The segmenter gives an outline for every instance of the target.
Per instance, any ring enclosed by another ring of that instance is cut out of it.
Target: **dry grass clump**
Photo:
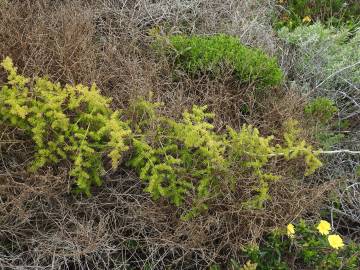
[[[31,75],[45,74],[49,75],[53,79],[62,81],[75,82],[84,81],[89,83],[96,78],[97,68],[97,57],[98,53],[94,39],[95,29],[93,23],[94,11],[89,7],[80,5],[80,1],[74,1],[73,6],[68,5],[56,4],[50,1],[16,1],[3,5],[0,10],[0,38],[2,41],[0,46],[1,57],[9,56],[13,57],[23,73]]]
[[[272,55],[276,52],[276,42],[275,33],[272,29],[271,24],[271,16],[274,11],[275,4],[273,1],[259,0],[245,0],[241,1],[229,0],[222,1],[190,0],[186,1],[170,0],[162,0],[152,1],[148,0],[122,1],[116,1],[106,0],[102,2],[102,9],[117,19],[118,23],[129,27],[133,33],[134,29],[142,31],[156,25],[160,25],[172,32],[182,32],[196,34],[206,34],[225,33],[238,36],[243,43],[256,47],[260,47]]]

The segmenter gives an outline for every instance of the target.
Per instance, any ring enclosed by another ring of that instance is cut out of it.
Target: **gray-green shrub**
[[[302,86],[307,86],[313,95],[327,97],[334,100],[339,109],[339,114],[342,119],[346,119],[358,114],[360,101],[360,95],[359,91],[360,83],[360,28],[356,32],[352,34],[346,29],[327,28],[319,23],[309,26],[303,26],[297,27],[292,33],[289,29],[284,28],[279,31],[279,36],[290,46],[294,47],[295,51],[295,57],[287,60],[293,62],[292,67],[289,71],[289,78],[293,80],[298,84]]]
[[[321,85],[322,88],[333,89],[341,85],[348,85],[347,81],[355,85],[359,85],[360,81],[360,71],[359,67],[360,53],[360,29],[351,38],[351,33],[345,28],[342,29],[328,28],[317,22],[316,24],[308,26],[302,26],[298,27],[292,32],[287,28],[282,28],[279,32],[279,36],[287,43],[295,47],[297,56],[294,62],[294,66],[293,75],[295,79],[303,83],[310,82],[312,87]]]

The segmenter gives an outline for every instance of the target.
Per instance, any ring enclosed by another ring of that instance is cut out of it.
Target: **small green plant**
[[[338,109],[333,101],[325,97],[320,97],[314,99],[307,104],[304,110],[305,114],[309,119],[313,118],[314,119],[322,124],[327,124],[335,115],[338,111]]]
[[[316,227],[308,225],[305,221],[300,221],[298,225],[289,224],[286,230],[278,230],[265,237],[260,246],[250,246],[244,250],[246,255],[252,262],[258,264],[256,269],[260,270],[281,269],[285,270],[290,269],[310,269],[333,270],[337,269],[356,270],[360,264],[360,246],[354,243],[344,244],[342,239],[339,235],[331,233],[331,225],[322,219]]]
[[[347,25],[353,28],[359,20],[358,15],[360,11],[360,5],[358,1],[334,0],[281,0],[280,3],[281,9],[278,16],[275,21],[275,27],[280,28],[285,26],[291,29],[294,29],[301,25],[308,24],[319,21],[328,24],[335,26],[343,25]]]
[[[201,72],[206,73],[210,73],[216,75],[220,74],[224,68],[233,70],[236,77],[242,83],[255,83],[259,88],[266,87],[277,86],[282,82],[283,76],[282,72],[275,58],[267,56],[265,53],[258,49],[250,48],[241,44],[237,38],[222,34],[211,36],[195,36],[174,35],[170,36],[166,39],[162,38],[158,38],[158,45],[160,40],[165,48],[169,55],[175,58],[175,63],[183,69],[193,74]]]
[[[355,175],[358,177],[360,177],[360,165],[358,165],[355,169]]]
[[[337,144],[344,138],[344,134],[338,132],[336,133],[332,131],[333,127],[333,119],[335,115],[338,111],[337,107],[333,101],[325,97],[320,97],[314,99],[307,104],[304,109],[305,117],[311,122],[315,123],[314,128],[314,133],[315,137],[320,144],[323,150],[327,150],[331,149],[331,147]],[[339,123],[337,129],[341,127]]]
[[[303,157],[308,168],[306,174],[314,172],[321,164],[317,157],[317,153],[303,140],[298,139],[298,130],[294,121],[289,124],[284,136],[284,145],[271,145],[272,137],[262,137],[257,129],[249,125],[244,125],[239,132],[229,128],[227,134],[219,134],[214,131],[214,127],[210,122],[215,115],[206,112],[206,107],[194,106],[191,112],[185,111],[182,118],[178,121],[170,118],[157,115],[155,105],[141,99],[134,107],[134,113],[141,112],[144,116],[136,116],[132,119],[138,119],[140,124],[132,123],[138,130],[142,130],[142,135],[133,138],[134,152],[132,158],[127,165],[137,170],[141,178],[147,185],[145,190],[151,194],[154,199],[167,198],[178,207],[185,205],[190,208],[181,216],[185,220],[193,217],[207,209],[209,200],[236,188],[240,179],[255,179],[254,192],[253,197],[243,203],[247,206],[254,208],[260,208],[269,197],[268,190],[269,181],[274,181],[281,178],[266,171],[266,167],[272,157],[281,156],[288,160]]]
[[[277,146],[279,152],[284,155],[286,160],[290,160],[299,157],[304,157],[307,168],[305,171],[305,175],[309,175],[315,172],[318,168],[322,166],[321,161],[317,157],[318,153],[312,149],[311,145],[307,144],[305,140],[301,138],[301,130],[299,127],[299,123],[295,120],[289,120],[284,123],[285,132],[284,133],[284,146]]]
[[[322,131],[318,131],[315,135],[316,140],[317,139],[320,144],[320,145],[323,150],[329,150],[335,145],[339,144],[344,138],[345,137],[344,134],[340,133],[336,133],[331,131],[327,131],[326,130]]]
[[[25,134],[29,135],[35,144],[35,155],[30,167],[31,171],[35,171],[48,164],[55,164],[65,160],[70,160],[72,164],[69,174],[75,179],[79,191],[90,194],[90,188],[93,184],[100,185],[101,181],[100,176],[103,170],[102,156],[107,153],[112,162],[112,167],[116,168],[121,157],[121,153],[129,149],[126,140],[131,132],[127,125],[119,119],[119,112],[111,110],[109,104],[111,100],[101,95],[95,84],[89,88],[82,85],[66,85],[62,88],[59,83],[55,84],[45,78],[36,78],[34,83],[30,85],[30,79],[19,75],[10,58],[6,58],[1,64],[8,74],[8,82],[2,86],[0,93],[0,118],[1,122],[23,130]]]

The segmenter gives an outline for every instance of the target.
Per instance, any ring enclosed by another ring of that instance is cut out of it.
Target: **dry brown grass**
[[[11,56],[24,74],[33,75],[45,74],[56,80],[70,82],[78,82],[83,81],[87,84],[96,78],[97,68],[97,50],[96,45],[93,41],[95,30],[92,19],[93,15],[93,11],[88,7],[81,6],[79,1],[74,3],[72,7],[59,4],[57,5],[53,4],[49,1],[15,1],[14,3],[8,4],[1,8],[0,22],[0,37],[2,41],[0,47],[0,57]]]
[[[213,200],[211,209],[208,213],[188,222],[181,222],[177,209],[166,201],[152,201],[137,178],[125,168],[118,171],[113,175],[107,175],[103,186],[94,190],[92,198],[84,198],[71,194],[71,181],[61,168],[47,168],[35,175],[26,172],[26,164],[31,155],[31,143],[21,139],[20,131],[3,129],[0,139],[0,269],[130,269],[143,269],[147,266],[157,269],[205,269],[214,262],[223,263],[232,258],[240,259],[239,252],[244,245],[259,241],[264,233],[276,227],[281,226],[307,213],[316,213],[332,184],[324,184],[320,188],[312,183],[305,183],[298,176],[302,169],[293,170],[297,165],[281,168],[276,173],[288,176],[270,186],[271,199],[262,210],[251,211],[243,207],[240,202],[249,195],[251,182],[244,179],[236,192]],[[262,1],[211,1],[195,0],[182,3],[174,0],[162,1],[81,1],[19,0],[0,5],[0,57],[11,56],[21,72],[29,76],[44,75],[62,83],[97,83],[105,94],[113,98],[115,107],[123,108],[139,95],[143,96],[152,90],[155,100],[164,103],[164,114],[177,115],[194,104],[209,105],[209,109],[217,114],[215,125],[219,130],[230,124],[236,128],[247,122],[261,128],[262,133],[280,135],[282,123],[289,118],[301,118],[301,106],[295,93],[276,88],[262,96],[255,95],[252,87],[239,86],[229,75],[215,81],[206,76],[193,78],[178,71],[174,74],[169,59],[154,56],[149,48],[150,40],[145,31],[153,25],[168,23],[173,32],[186,28],[192,31],[209,34],[221,31],[239,35],[242,40],[248,44],[259,46],[274,54],[276,43],[272,31],[268,31],[268,17],[257,25],[272,6]],[[5,76],[1,72],[0,81]]]
[[[250,243],[255,243],[261,239],[263,233],[280,226],[284,226],[289,222],[309,212],[315,213],[326,192],[333,188],[328,183],[320,188],[304,184],[291,178],[285,179],[278,183],[272,185],[270,193],[272,198],[263,210],[251,211],[241,206],[241,201],[247,190],[246,184],[235,193],[226,195],[212,202],[211,212],[187,222],[180,221],[177,209],[165,201],[152,201],[147,194],[142,191],[143,187],[137,178],[124,172],[117,175],[109,175],[102,187],[94,190],[92,198],[81,198],[68,194],[68,183],[62,175],[55,176],[51,173],[34,176],[22,171],[17,166],[11,169],[7,168],[8,175],[1,177],[2,181],[0,192],[1,200],[0,236],[1,242],[0,265],[13,269],[26,269],[32,267],[39,269],[47,269],[51,266],[58,269],[122,269],[126,266],[141,268],[147,264],[157,269],[168,267],[175,269],[203,269],[215,262],[224,262],[231,258],[238,258],[241,248]]]

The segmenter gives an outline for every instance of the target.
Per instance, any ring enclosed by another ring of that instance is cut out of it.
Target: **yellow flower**
[[[333,249],[338,249],[344,247],[344,244],[342,238],[338,235],[329,235],[328,237],[328,241],[331,247],[335,248]]]
[[[312,21],[311,17],[309,16],[305,16],[302,21],[304,22],[302,23],[308,23]]]
[[[291,238],[293,238],[295,233],[295,229],[293,223],[292,225],[291,223],[287,225],[287,235]]]
[[[331,230],[331,224],[324,220],[321,220],[318,226],[317,227],[317,228],[320,233],[320,234],[324,235],[328,235],[330,230]]]

